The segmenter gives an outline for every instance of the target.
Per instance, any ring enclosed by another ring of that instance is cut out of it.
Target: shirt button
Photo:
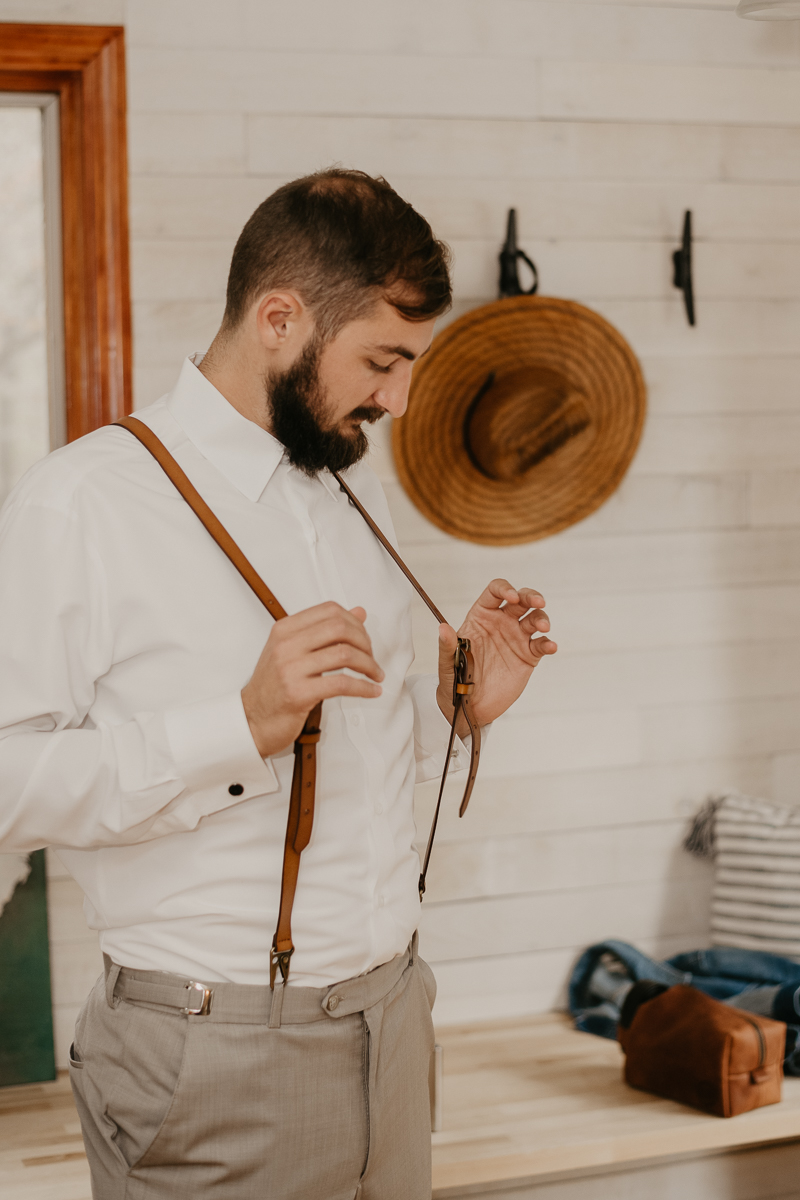
[[[242,795],[244,791],[244,787],[239,783],[234,783],[229,786],[228,791],[230,795],[234,796],[238,796]]]
[[[358,713],[353,713],[351,716],[351,721],[354,726],[358,726],[360,723],[360,717]]]
[[[340,1001],[340,997],[335,994],[328,997],[327,1003],[327,1007],[330,1012],[335,1011],[338,1006]]]

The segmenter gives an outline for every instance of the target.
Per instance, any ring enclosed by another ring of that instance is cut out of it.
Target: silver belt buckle
[[[210,1013],[213,994],[213,990],[198,982],[190,981],[186,986],[187,991],[193,991],[198,994],[194,997],[196,1005],[195,1007],[189,1006],[182,1009],[181,1012],[186,1015],[207,1015]]]

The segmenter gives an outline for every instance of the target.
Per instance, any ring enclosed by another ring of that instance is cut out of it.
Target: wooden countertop
[[[574,1031],[566,1015],[549,1014],[541,1017],[437,1031],[437,1040],[444,1048],[443,1131],[433,1135],[434,1197],[465,1196],[492,1183],[539,1182],[611,1168],[800,1138],[800,1078],[785,1079],[782,1103],[729,1119],[716,1118],[630,1088],[622,1080],[622,1053],[615,1042]]]

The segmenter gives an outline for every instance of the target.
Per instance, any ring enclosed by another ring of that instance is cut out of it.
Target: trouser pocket
[[[156,1010],[124,1002],[108,1005],[103,987],[96,987],[80,1017],[74,1043],[70,1050],[70,1073],[87,1142],[91,1142],[107,1169],[128,1169],[140,1159],[157,1136],[170,1109],[182,1069],[187,1033],[188,1018],[180,1014]]]

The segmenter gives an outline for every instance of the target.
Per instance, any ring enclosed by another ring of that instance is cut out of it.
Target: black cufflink
[[[230,785],[228,789],[229,793],[233,796],[238,796],[244,793],[244,786],[238,783],[235,783]]]

